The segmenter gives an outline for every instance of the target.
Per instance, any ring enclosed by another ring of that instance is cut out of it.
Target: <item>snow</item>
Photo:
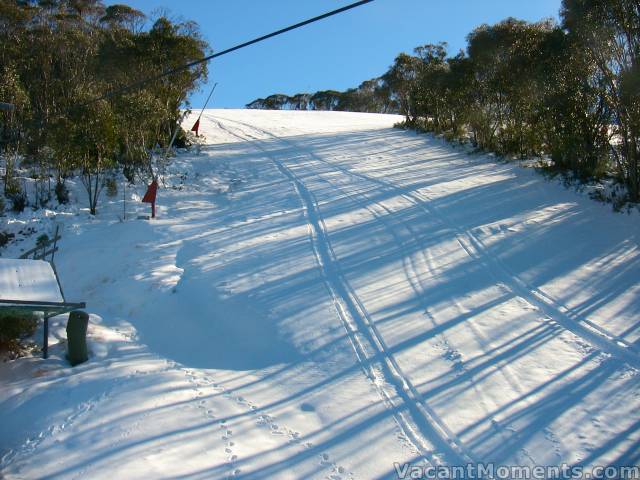
[[[151,221],[137,219],[149,206],[129,203],[123,222],[121,199],[104,199],[94,220],[81,207],[7,220],[46,231],[54,220],[65,225],[56,264],[68,297],[88,301],[91,361],[71,369],[65,359],[65,316],[52,319],[49,359],[28,357],[0,365],[0,473],[7,478],[396,478],[395,462],[437,466],[489,461],[507,465],[632,465],[640,463],[639,383],[640,351],[640,227],[635,216],[621,214],[516,165],[466,153],[428,136],[392,129],[397,116],[330,112],[206,110],[200,126],[207,138],[199,153],[178,154],[158,194],[158,219]],[[127,195],[140,199],[143,185]]]
[[[53,270],[49,263],[41,260],[4,259],[0,257],[0,298],[4,300],[53,302],[64,302]]]

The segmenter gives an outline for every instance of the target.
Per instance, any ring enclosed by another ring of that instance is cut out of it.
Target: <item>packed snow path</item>
[[[65,237],[58,267],[72,297],[87,299],[92,314],[92,361],[73,370],[64,366],[62,344],[50,360],[30,359],[0,367],[4,385],[0,388],[0,470],[8,478],[114,478],[184,477],[195,478],[395,478],[394,462],[451,466],[482,461],[508,465],[633,465],[640,462],[640,259],[638,222],[518,166],[459,151],[431,137],[391,129],[398,117],[350,113],[210,110],[200,123],[207,140],[200,155],[179,155],[160,195],[159,220],[70,224],[75,235]]]

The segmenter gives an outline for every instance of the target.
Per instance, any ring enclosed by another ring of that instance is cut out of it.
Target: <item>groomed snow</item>
[[[636,217],[618,214],[525,168],[457,150],[434,138],[393,129],[396,116],[327,112],[278,112],[243,110],[206,110],[200,126],[207,139],[200,153],[178,154],[160,191],[157,221],[131,219],[148,207],[130,205],[126,222],[117,220],[123,204],[107,199],[95,221],[84,215],[57,215],[66,225],[56,264],[69,299],[88,302],[91,361],[71,369],[64,359],[64,316],[52,322],[50,359],[31,357],[0,364],[0,477],[13,478],[396,478],[394,463],[413,462],[417,465],[457,465],[472,462],[495,462],[502,465],[634,465],[640,463],[640,349],[640,227]]]

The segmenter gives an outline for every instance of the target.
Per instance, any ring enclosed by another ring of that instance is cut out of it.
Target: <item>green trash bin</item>
[[[66,328],[68,351],[67,357],[72,366],[82,363],[88,360],[88,353],[86,341],[86,336],[88,327],[89,315],[85,312],[77,310],[70,313]]]

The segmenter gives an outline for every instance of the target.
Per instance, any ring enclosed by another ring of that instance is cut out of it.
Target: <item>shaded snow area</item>
[[[64,217],[65,228],[56,263],[68,300],[88,302],[91,361],[71,369],[65,361],[65,317],[52,320],[50,359],[29,357],[0,364],[0,470],[5,478],[146,479],[150,478],[351,479],[397,478],[395,463],[419,466],[451,466],[477,462],[529,466],[634,465],[640,463],[640,227],[637,216],[620,214],[521,167],[462,152],[431,137],[393,129],[396,116],[326,112],[208,110],[200,125],[207,139],[200,152],[177,155],[159,195],[158,220],[116,219],[116,199],[93,221],[82,215]]]

